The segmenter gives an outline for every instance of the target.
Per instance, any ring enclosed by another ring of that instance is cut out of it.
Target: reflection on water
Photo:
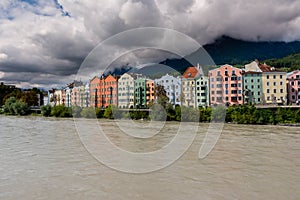
[[[300,127],[256,126],[226,124],[217,144],[209,156],[202,160],[198,160],[198,153],[208,124],[200,124],[199,133],[190,149],[179,160],[169,167],[153,173],[138,175],[126,174],[111,170],[94,159],[85,149],[81,143],[75,129],[73,119],[64,119],[29,117],[12,117],[0,116],[0,199],[130,199],[231,199],[300,199],[300,192],[298,188],[300,183]],[[164,130],[150,139],[143,139],[133,138],[121,132],[113,121],[100,121],[102,127],[108,133],[108,137],[119,147],[136,152],[146,152],[156,150],[167,144],[172,138],[178,124],[174,122],[167,122]]]

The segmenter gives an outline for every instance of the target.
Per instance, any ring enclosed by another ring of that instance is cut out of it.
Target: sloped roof
[[[268,65],[264,63],[265,64],[259,64],[259,68],[260,68],[262,72],[280,72],[282,71],[278,70],[274,67],[268,66]]]
[[[185,78],[194,78],[198,76],[199,75],[200,75],[199,71],[197,67],[188,67],[184,73],[182,77]]]

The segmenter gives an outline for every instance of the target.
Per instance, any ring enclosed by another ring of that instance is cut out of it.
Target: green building
[[[135,96],[135,107],[138,108],[145,108],[146,106],[146,79],[144,78],[137,78],[134,83],[135,83],[134,98]]]
[[[248,72],[244,72],[243,78],[244,100],[245,102],[243,103],[262,104],[263,102],[262,81],[262,74],[261,72],[247,71]]]

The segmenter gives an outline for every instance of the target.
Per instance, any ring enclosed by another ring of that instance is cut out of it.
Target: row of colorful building
[[[157,100],[158,95],[156,89],[160,85],[163,89],[171,104],[192,107],[198,107],[216,105],[216,104],[231,105],[250,103],[257,104],[275,104],[282,105],[300,103],[300,72],[299,70],[288,73],[283,72],[265,64],[261,64],[257,60],[245,65],[243,69],[237,68],[230,65],[224,65],[218,68],[208,71],[208,76],[205,76],[201,67],[188,67],[182,76],[174,76],[167,74],[159,78],[152,80],[140,74],[125,73],[120,76],[109,75],[92,78],[89,82],[84,84],[80,81],[75,81],[62,89],[49,91],[49,103],[53,105],[64,105],[68,107],[72,106],[105,108],[109,105],[114,105],[120,108],[145,108]]]

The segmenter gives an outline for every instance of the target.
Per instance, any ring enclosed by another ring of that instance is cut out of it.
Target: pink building
[[[292,72],[287,74],[287,79],[288,97],[288,102],[291,103],[300,103],[300,71],[298,70]]]
[[[234,67],[230,65],[224,65],[216,69],[212,70],[209,71],[210,97],[210,104],[212,105],[219,104],[226,105],[243,104],[243,88],[242,83],[243,85],[242,74],[242,70]]]

